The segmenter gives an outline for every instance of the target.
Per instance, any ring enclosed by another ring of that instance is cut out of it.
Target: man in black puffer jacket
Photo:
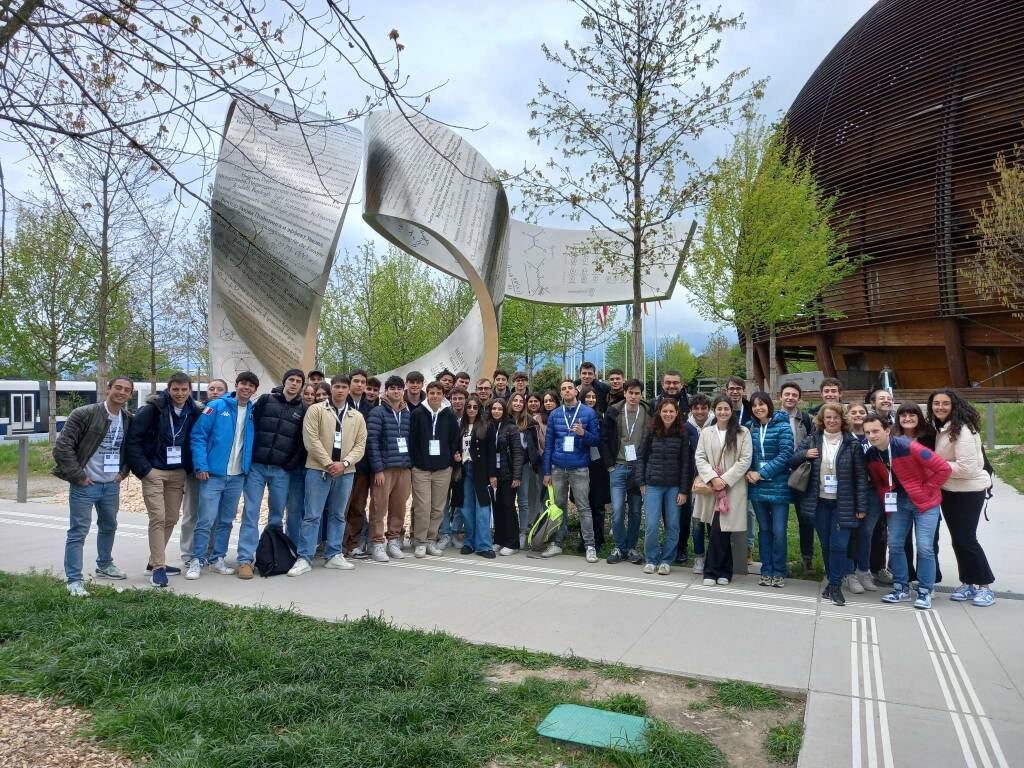
[[[285,373],[282,386],[260,397],[253,406],[254,437],[251,466],[244,485],[244,509],[239,531],[238,550],[238,577],[250,580],[253,576],[253,561],[259,538],[259,515],[265,488],[270,487],[268,525],[281,527],[286,505],[288,509],[288,537],[297,543],[302,520],[305,453],[302,428],[305,411],[300,395],[306,379],[300,369],[291,369]]]

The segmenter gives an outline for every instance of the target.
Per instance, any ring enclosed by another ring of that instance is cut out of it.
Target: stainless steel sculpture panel
[[[359,168],[363,140],[359,131],[307,112],[296,114],[294,107],[253,93],[253,102],[234,101],[229,109],[212,192],[209,333],[212,374],[233,383],[236,372],[251,370],[275,385],[290,367],[313,368],[320,310],[344,216]]]

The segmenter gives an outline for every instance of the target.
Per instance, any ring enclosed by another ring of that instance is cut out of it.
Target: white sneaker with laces
[[[878,589],[870,571],[868,570],[863,571],[857,570],[854,575],[864,590],[874,592]]]
[[[209,569],[213,572],[222,575],[232,575],[235,573],[235,569],[227,564],[224,558],[219,558],[209,564]]]
[[[705,586],[714,586],[716,582],[715,581],[715,580],[710,578],[706,578],[701,582]]]
[[[865,590],[858,578],[853,574],[848,574],[844,579],[844,587],[854,594],[863,594]]]
[[[717,580],[717,584],[720,586],[725,586],[729,585],[730,581],[730,580],[724,577],[719,577]]]
[[[190,561],[185,574],[185,579],[190,580],[195,580],[199,579],[201,575],[202,565],[201,561],[197,558]]]
[[[586,547],[586,553],[585,558],[588,563],[596,563],[598,560],[596,547]]]
[[[373,561],[381,563],[386,563],[390,561],[384,543],[373,543],[370,556]]]
[[[499,556],[510,556],[515,554],[516,550],[508,547],[501,547],[498,551]]]
[[[548,558],[556,556],[562,554],[562,548],[554,543],[550,543],[540,556],[543,558]]]
[[[287,576],[291,577],[295,577],[312,572],[312,568],[309,562],[303,558],[299,558],[289,571],[287,572]]]
[[[692,570],[694,574],[702,574],[704,570],[705,557],[696,555],[694,565]]]
[[[325,564],[325,568],[343,570],[350,570],[355,568],[355,565],[347,560],[343,555],[339,554],[329,559]]]
[[[646,563],[643,567],[642,572],[645,574],[653,574],[656,572],[656,568],[655,564],[651,563]]]
[[[399,539],[393,539],[387,543],[387,554],[390,559],[404,559],[405,556],[401,548],[401,543]]]
[[[670,564],[666,563],[661,563],[658,567],[658,571],[657,571],[659,575],[669,575],[671,570]]]
[[[414,557],[420,559],[425,558],[427,553],[426,545],[420,544],[415,547],[414,552]]]
[[[67,583],[66,587],[69,595],[73,597],[88,597],[90,594],[85,588],[83,581],[75,581]]]
[[[444,547],[440,546],[440,544],[428,543],[426,546],[426,554],[432,556],[443,556],[444,552]]]
[[[127,574],[118,568],[113,562],[102,568],[95,568],[95,576],[99,578],[105,578],[115,580],[123,580],[127,578]]]
[[[437,549],[443,550],[450,546],[452,539],[452,537],[446,534],[440,537],[436,545]],[[428,553],[429,551],[429,545],[428,547]]]

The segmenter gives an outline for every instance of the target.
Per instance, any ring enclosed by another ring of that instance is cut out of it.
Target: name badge
[[[342,446],[342,434],[340,431],[336,431],[334,437],[334,441],[333,445],[334,449],[340,450]]]
[[[600,459],[600,453],[599,448],[591,446],[590,451],[590,460],[595,461]]]
[[[635,445],[629,444],[624,445],[624,453],[626,461],[637,461],[637,454]]]
[[[440,440],[436,439],[430,439],[429,442],[429,455],[434,456],[440,456],[441,454]]]
[[[838,492],[838,479],[837,475],[832,475],[826,474],[824,478],[824,493],[837,494]]]
[[[398,451],[399,453],[404,454],[408,452],[407,442],[406,438],[402,437],[396,438]]]
[[[501,454],[497,452],[496,457],[496,468],[499,469],[501,468]]]
[[[563,452],[569,453],[574,451],[574,435],[570,435],[563,438]]]
[[[103,453],[103,471],[106,473],[118,474],[120,470],[120,453]]]
[[[182,460],[182,446],[169,446],[166,450],[166,462],[168,465],[181,464]]]
[[[884,499],[884,508],[886,513],[893,513],[897,511],[897,492],[886,492]]]

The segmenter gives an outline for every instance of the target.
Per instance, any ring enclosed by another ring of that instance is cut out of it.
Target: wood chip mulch
[[[0,694],[0,765],[4,768],[66,768],[70,766],[77,768],[132,768],[132,761],[118,754],[102,748],[81,735],[81,729],[88,719],[88,714],[72,707],[60,706],[46,700]]]

